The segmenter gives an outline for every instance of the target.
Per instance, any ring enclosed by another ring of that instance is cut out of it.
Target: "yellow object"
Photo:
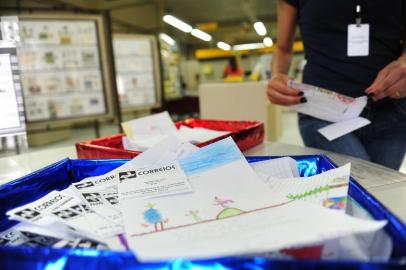
[[[240,76],[226,76],[228,77],[224,78],[224,82],[240,82],[244,81],[244,78]]]
[[[259,81],[260,77],[260,74],[256,73],[252,73],[249,78],[250,78],[251,81]]]
[[[123,129],[124,132],[128,138],[131,138],[133,134],[132,133],[132,129],[130,124],[128,120],[127,122],[122,122],[121,125]]]
[[[220,58],[230,57],[235,55],[235,51],[225,51],[221,49],[215,48],[208,48],[206,49],[199,49],[195,51],[195,58],[199,60],[207,59]],[[247,55],[253,53],[270,53],[274,52],[275,46],[271,46],[273,47],[260,48],[262,49],[248,50],[238,51],[239,54],[243,55]],[[293,45],[293,52],[303,52],[304,48],[302,41],[296,41]]]
[[[216,58],[229,57],[234,56],[234,53],[231,51],[225,51],[220,49],[214,48],[210,48],[206,49],[199,49],[195,51],[195,55],[196,59],[205,59]]]
[[[214,31],[218,29],[218,23],[216,22],[208,22],[206,23],[202,23],[197,25],[198,29],[205,31]]]

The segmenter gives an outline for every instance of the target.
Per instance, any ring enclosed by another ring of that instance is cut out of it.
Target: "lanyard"
[[[360,27],[361,23],[361,0],[356,0],[356,14],[355,18],[357,27]]]

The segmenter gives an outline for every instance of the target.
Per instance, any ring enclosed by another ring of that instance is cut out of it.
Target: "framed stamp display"
[[[0,112],[1,116],[0,127],[0,137],[9,136],[13,136],[25,134],[26,130],[23,100],[18,63],[16,53],[16,48],[4,42],[0,41]]]
[[[158,55],[157,41],[154,35],[119,34],[115,34],[113,40],[114,56],[116,75],[116,83],[119,96],[121,109],[125,111],[160,107],[161,103],[161,79]]]
[[[22,86],[25,102],[26,119],[28,123],[51,122],[67,121],[72,122],[83,120],[94,120],[114,115],[112,95],[111,75],[108,68],[109,62],[106,46],[106,37],[103,17],[98,15],[66,14],[32,14],[19,16],[20,44],[17,49],[18,58],[20,65]]]

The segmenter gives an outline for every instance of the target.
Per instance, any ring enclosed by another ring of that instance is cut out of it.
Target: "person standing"
[[[301,91],[287,87],[287,83],[291,78],[287,76],[292,56],[292,46],[294,39],[296,21],[299,25],[307,63],[303,72],[303,82],[353,97],[368,96],[369,101],[361,116],[369,119],[371,124],[330,142],[316,131],[330,123],[310,116],[299,114],[299,127],[301,135],[306,146],[319,148],[371,161],[398,170],[405,155],[406,145],[406,57],[405,44],[406,37],[405,0],[386,0],[277,0],[277,41],[272,63],[272,76],[268,84],[267,93],[269,99],[272,103],[282,105],[292,105],[307,102]],[[359,37],[362,42],[352,42]]]

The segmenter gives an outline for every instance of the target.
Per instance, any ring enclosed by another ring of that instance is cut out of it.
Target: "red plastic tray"
[[[178,128],[183,125],[193,128],[198,127],[222,131],[229,131],[232,133],[199,144],[196,146],[201,147],[230,136],[234,139],[234,140],[242,152],[263,142],[264,138],[264,124],[259,121],[230,121],[214,120],[192,119],[188,119],[177,122],[176,125]],[[78,158],[83,159],[99,159],[122,158],[133,158],[142,152],[127,150],[123,149],[122,140],[123,134],[116,134],[116,135],[95,139],[76,144],[76,147]]]

